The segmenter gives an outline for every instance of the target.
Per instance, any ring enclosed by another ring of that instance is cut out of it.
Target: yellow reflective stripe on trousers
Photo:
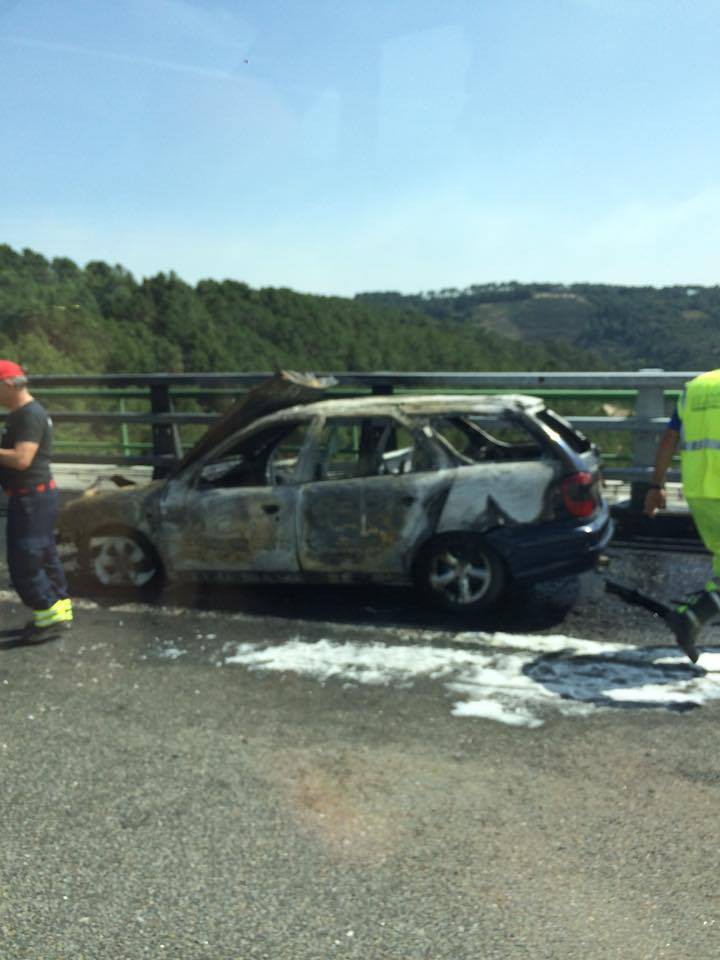
[[[71,599],[60,599],[47,610],[34,611],[34,622],[36,626],[41,627],[48,626],[57,623],[72,621],[73,617]]]

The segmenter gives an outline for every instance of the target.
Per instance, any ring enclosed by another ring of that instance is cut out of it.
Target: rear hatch
[[[447,413],[432,417],[431,424],[435,438],[450,455],[451,459],[462,464],[478,464],[488,469],[483,481],[494,489],[492,495],[496,511],[504,512],[504,522],[546,522],[550,520],[577,525],[595,516],[602,504],[600,489],[600,462],[597,451],[590,441],[561,417],[546,409],[541,400],[533,398],[506,398],[506,402],[495,412]],[[524,488],[527,492],[524,498],[524,508],[538,500],[534,520],[529,521],[527,508],[518,512],[515,491]]]
[[[562,464],[554,499],[557,515],[582,520],[591,519],[602,505],[601,478],[601,461],[597,448],[585,435],[552,410],[544,409],[535,412],[535,416],[540,423],[545,434],[549,437]]]

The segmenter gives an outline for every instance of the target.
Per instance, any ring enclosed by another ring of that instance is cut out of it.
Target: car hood
[[[302,374],[290,371],[280,371],[267,380],[250,389],[214,424],[178,462],[172,469],[169,475],[174,476],[189,465],[197,461],[206,453],[228,436],[261,417],[285,408],[317,401],[327,389],[338,383],[333,377],[317,377],[311,373]]]

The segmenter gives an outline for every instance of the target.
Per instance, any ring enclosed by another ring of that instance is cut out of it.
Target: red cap
[[[15,362],[8,360],[0,359],[0,380],[8,380],[17,377],[24,377],[25,375],[23,369]]]

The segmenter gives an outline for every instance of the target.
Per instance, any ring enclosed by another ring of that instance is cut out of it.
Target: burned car
[[[538,581],[589,569],[608,542],[613,528],[601,493],[598,454],[590,442],[539,400],[529,396],[430,395],[370,396],[347,399],[319,399],[318,384],[285,373],[253,389],[160,481],[101,492],[91,491],[65,505],[59,518],[59,538],[76,545],[82,567],[100,586],[152,588],[169,579],[256,581],[414,583],[428,600],[452,610],[469,611],[492,606],[511,583]]]

